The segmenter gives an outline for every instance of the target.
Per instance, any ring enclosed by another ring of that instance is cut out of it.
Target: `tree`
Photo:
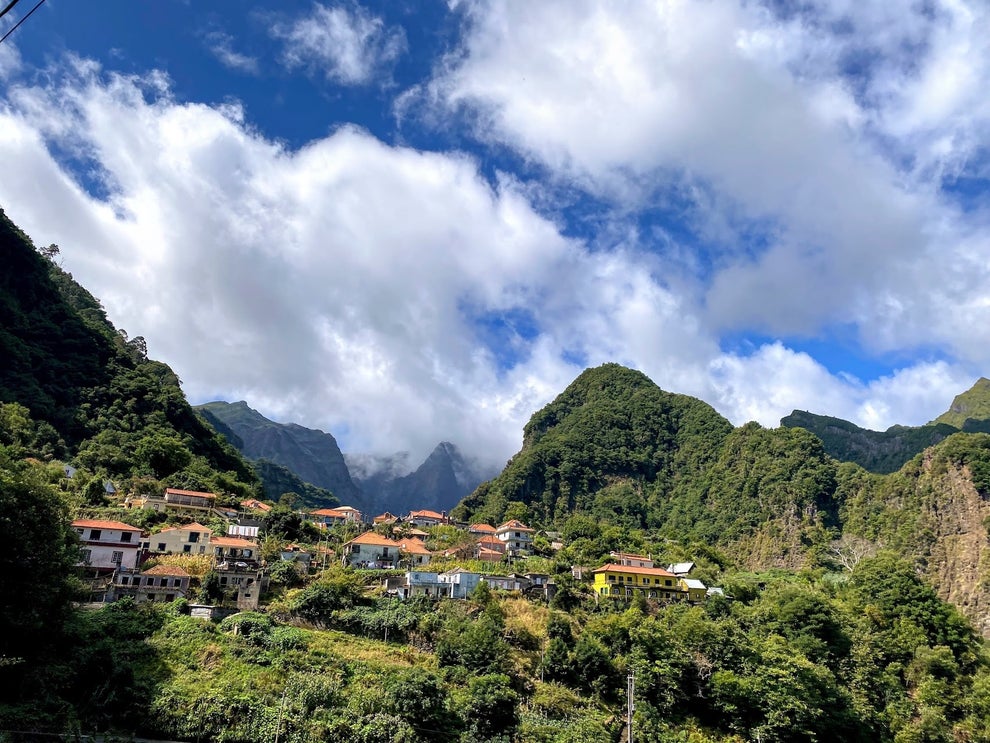
[[[55,488],[45,482],[45,471],[39,466],[10,460],[4,447],[0,445],[0,538],[5,546],[0,552],[0,573],[3,577],[3,589],[0,593],[0,658],[41,654],[50,644],[53,631],[60,627],[77,585],[72,577],[73,567],[79,560],[79,543],[70,525],[67,508]]]
[[[469,685],[469,699],[464,711],[468,729],[468,739],[472,741],[509,741],[520,721],[517,707],[519,700],[518,694],[512,690],[509,677],[502,674],[489,674],[472,679]]]

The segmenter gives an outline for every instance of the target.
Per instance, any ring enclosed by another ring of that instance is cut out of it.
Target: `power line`
[[[39,2],[24,16],[0,39],[0,45],[46,1],[44,0],[39,0]],[[19,0],[13,0],[0,14],[0,16],[9,11]]]
[[[2,17],[10,11],[20,0],[11,0],[3,10],[0,10],[0,17]]]

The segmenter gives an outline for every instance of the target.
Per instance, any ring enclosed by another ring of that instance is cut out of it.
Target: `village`
[[[287,564],[300,580],[333,564],[379,576],[384,593],[402,600],[422,596],[438,599],[467,599],[483,582],[491,589],[551,601],[558,588],[550,573],[526,570],[527,558],[533,555],[535,529],[515,518],[495,526],[483,523],[457,523],[444,512],[413,510],[402,516],[385,513],[369,518],[351,506],[295,511],[312,534],[322,535],[315,543],[300,543],[260,536],[273,505],[254,499],[242,501],[237,508],[220,506],[214,493],[167,488],[161,496],[128,496],[121,505],[127,509],[148,509],[167,518],[159,531],[145,530],[122,521],[80,518],[71,522],[81,546],[79,567],[86,580],[91,603],[111,602],[127,597],[139,603],[187,600],[194,615],[212,617],[260,608],[274,571],[284,574]],[[692,577],[693,561],[658,566],[650,556],[614,551],[605,565],[594,567],[571,566],[571,577],[589,584],[595,598],[630,600],[638,594],[657,603],[684,602],[699,603],[721,590]],[[439,529],[457,532],[456,545],[443,549],[428,549],[426,540]],[[203,565],[216,583],[212,602],[203,601]],[[558,532],[542,532],[543,542],[555,551],[564,547]],[[491,570],[470,570],[455,563],[460,562],[490,566]],[[226,533],[217,534],[217,523],[226,527]],[[431,569],[437,562],[447,567],[441,570]],[[333,534],[337,549],[330,547]]]

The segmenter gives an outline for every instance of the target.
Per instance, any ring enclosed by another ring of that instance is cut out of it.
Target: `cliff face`
[[[952,466],[943,469],[929,451],[924,457],[923,474],[918,484],[921,490],[932,495],[924,510],[934,538],[927,565],[927,574],[941,597],[959,608],[985,637],[990,637],[990,540],[987,535],[990,522],[990,502],[977,491],[968,466]]]

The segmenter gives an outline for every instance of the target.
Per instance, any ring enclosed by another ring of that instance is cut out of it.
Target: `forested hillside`
[[[35,422],[42,456],[70,461],[92,475],[114,480],[120,488],[146,492],[165,485],[242,496],[259,494],[257,477],[240,455],[196,415],[184,397],[177,377],[166,364],[148,358],[145,342],[140,336],[130,339],[111,325],[98,301],[56,265],[58,249],[53,246],[40,252],[0,211],[0,339],[0,402],[21,405]]]
[[[140,528],[158,529],[165,514],[115,510],[119,496],[105,488],[107,478],[129,492],[160,492],[167,485],[213,490],[230,502],[261,492],[250,466],[193,412],[168,366],[147,359],[143,342],[113,330],[97,301],[57,267],[55,249],[39,252],[4,218],[0,218],[0,349],[11,362],[0,366],[0,591],[0,742],[23,730],[47,739],[98,735],[225,743],[424,742],[618,743],[627,727],[627,678],[634,675],[634,739],[645,742],[738,743],[745,741],[990,742],[990,659],[979,632],[987,632],[990,505],[990,435],[957,433],[915,457],[896,473],[882,476],[829,457],[820,439],[800,428],[765,429],[752,423],[735,429],[704,402],[662,391],[643,374],[611,364],[587,371],[526,425],[523,449],[500,474],[459,505],[456,515],[473,520],[525,519],[535,530],[532,552],[485,564],[456,554],[467,532],[446,524],[428,528],[424,544],[435,572],[463,568],[538,576],[554,582],[553,594],[493,590],[485,581],[466,599],[400,598],[384,585],[405,571],[340,567],[355,533],[353,523],[320,531],[282,504],[265,508],[260,568],[268,580],[258,611],[242,611],[217,622],[191,617],[188,599],[136,604],[129,597],[97,608],[80,608],[79,543],[70,519],[98,514],[135,519]],[[691,561],[691,580],[716,589],[695,600],[665,600],[644,590],[605,594],[593,589],[588,577],[617,551],[647,556],[659,565]],[[175,554],[173,563],[195,573],[191,600],[223,602],[211,556]],[[301,552],[324,556],[311,564],[294,561]],[[385,523],[378,537],[403,527]]]
[[[455,515],[471,521],[517,516],[565,529],[573,515],[590,516],[598,522],[661,535],[665,538],[720,548],[735,565],[752,569],[826,567],[891,548],[926,574],[944,598],[951,600],[984,632],[990,632],[990,555],[986,551],[990,512],[990,435],[962,432],[947,423],[912,429],[915,444],[933,431],[939,444],[915,456],[897,472],[881,476],[831,457],[821,439],[799,426],[768,430],[752,422],[736,429],[703,402],[662,391],[644,375],[611,363],[583,373],[555,400],[534,415],[526,427],[523,447],[497,478],[481,486],[455,509]],[[967,399],[976,407],[972,390]]]

